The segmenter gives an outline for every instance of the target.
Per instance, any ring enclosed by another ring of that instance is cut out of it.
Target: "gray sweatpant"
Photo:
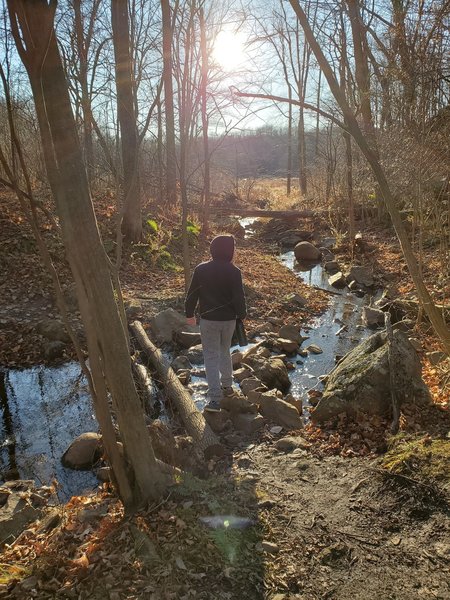
[[[208,390],[208,394],[209,400],[220,400],[222,397],[221,387],[230,387],[232,384],[232,364],[230,350],[231,342],[236,323],[236,320],[226,321],[216,321],[200,319],[200,328]]]

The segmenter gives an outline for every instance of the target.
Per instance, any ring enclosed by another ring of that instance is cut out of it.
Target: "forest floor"
[[[185,474],[160,503],[131,517],[124,516],[122,507],[106,486],[89,497],[74,497],[68,504],[55,508],[59,523],[48,532],[33,524],[13,545],[4,547],[0,562],[0,598],[49,598],[185,600],[193,598],[212,600],[267,599],[379,600],[444,599],[450,598],[449,452],[448,372],[423,360],[423,374],[435,402],[427,411],[410,405],[403,408],[398,436],[389,435],[389,423],[382,419],[339,419],[325,427],[309,426],[292,434],[296,444],[287,452],[276,445],[283,434],[272,434],[269,427],[207,465],[210,476],[202,479]],[[0,250],[2,277],[0,283],[0,366],[21,367],[42,363],[42,340],[35,328],[41,319],[57,317],[47,276],[41,268],[32,236],[9,196],[1,199]],[[236,262],[242,270],[250,306],[249,327],[265,321],[269,314],[304,325],[325,308],[330,297],[307,286],[277,261],[269,246],[262,241],[239,240]],[[146,322],[159,309],[182,306],[184,291],[182,272],[156,264],[157,247],[166,246],[177,264],[177,239],[167,239],[170,222],[159,223],[157,237],[125,254],[121,281],[126,302],[136,307],[136,316]],[[400,295],[412,290],[396,240],[388,230],[374,229],[364,232],[367,245],[364,259],[374,266],[380,278]],[[70,280],[60,244],[50,226],[44,234],[69,296]],[[105,199],[97,210],[104,238],[113,239],[113,213]],[[295,291],[308,299],[308,311],[286,312],[284,298]],[[433,252],[428,253],[425,274],[429,286],[439,285],[435,279],[442,270]],[[426,351],[439,346],[424,323],[415,331]],[[198,244],[194,260],[205,258],[208,248]],[[75,358],[69,346],[61,360]]]

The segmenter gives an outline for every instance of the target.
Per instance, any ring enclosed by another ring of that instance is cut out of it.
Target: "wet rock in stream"
[[[416,352],[405,335],[399,331],[395,331],[391,348],[389,349],[385,332],[379,332],[369,337],[347,354],[328,376],[323,396],[310,417],[315,421],[323,422],[343,412],[351,414],[359,411],[369,414],[385,414],[391,407],[391,383],[389,353],[391,353],[391,364],[395,365],[395,373],[392,374],[395,387],[394,391],[399,402],[416,399],[429,400],[429,393],[421,377],[421,364]]]

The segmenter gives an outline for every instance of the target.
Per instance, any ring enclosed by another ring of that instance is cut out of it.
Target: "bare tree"
[[[26,0],[7,0],[11,27],[19,55],[28,73],[35,103],[47,171],[61,224],[66,252],[76,285],[77,296],[86,333],[95,398],[96,413],[103,432],[106,451],[111,462],[120,496],[127,509],[132,509],[151,499],[158,498],[166,486],[166,480],[155,458],[132,377],[130,356],[125,329],[126,325],[120,318],[115,296],[116,292],[107,256],[102,245],[93,209],[85,168],[54,28],[55,1],[37,0],[31,3]],[[124,454],[120,452],[112,431],[107,391],[110,392],[123,444]]]
[[[403,223],[385,174],[376,154],[361,130],[355,117],[324,54],[313,33],[305,13],[297,0],[290,0],[291,5],[302,27],[307,39],[332,92],[342,111],[350,132],[370,165],[383,197],[401,246],[408,269],[417,291],[420,301],[430,320],[447,353],[450,353],[450,332],[441,313],[435,305],[424,283]]]
[[[111,15],[115,60],[115,78],[117,94],[117,113],[120,126],[120,141],[122,161],[123,183],[122,231],[126,240],[131,241],[139,241],[142,232],[141,203],[138,167],[139,161],[139,148],[136,118],[136,106],[131,59],[131,48],[128,12],[128,0],[111,0]]]

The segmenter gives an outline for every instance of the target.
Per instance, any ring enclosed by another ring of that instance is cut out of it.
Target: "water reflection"
[[[86,488],[93,488],[96,484],[96,477],[90,472],[77,472],[64,468],[60,461],[62,454],[73,439],[83,432],[98,430],[87,386],[79,365],[76,362],[57,367],[45,367],[41,366],[24,370],[10,370],[0,374],[0,396],[2,416],[0,427],[0,438],[2,449],[0,456],[0,469],[4,475],[12,476],[14,470],[21,479],[34,479],[37,483],[48,484],[55,477],[60,485],[59,496],[63,500]]]
[[[322,354],[308,354],[306,358],[297,357],[303,364],[289,374],[292,384],[291,393],[307,402],[306,391],[312,388],[321,389],[322,385],[319,377],[328,373],[334,368],[336,357],[341,357],[351,350],[358,343],[368,335],[368,331],[362,326],[362,306],[367,303],[368,297],[358,298],[348,290],[336,291],[328,282],[328,276],[321,264],[300,264],[295,260],[294,251],[283,253],[280,258],[281,262],[296,273],[305,283],[333,292],[329,308],[308,327],[303,330],[301,334],[309,336],[309,340],[303,343],[303,347],[313,344],[317,345],[323,350]]]

